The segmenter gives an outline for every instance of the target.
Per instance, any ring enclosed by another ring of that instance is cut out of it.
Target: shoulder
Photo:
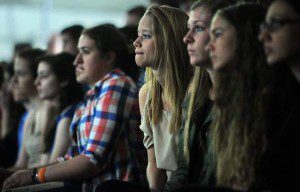
[[[114,74],[108,79],[106,79],[100,87],[101,87],[99,91],[103,93],[108,92],[115,91],[120,92],[126,90],[130,90],[128,91],[137,93],[137,89],[136,85],[132,79],[128,76],[122,73],[116,73],[118,74]]]
[[[140,111],[142,112],[144,108],[144,106],[146,102],[147,95],[149,91],[149,84],[145,83],[147,84],[144,84],[141,88],[139,92],[139,101]]]

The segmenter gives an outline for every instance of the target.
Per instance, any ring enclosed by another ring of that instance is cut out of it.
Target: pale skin
[[[38,67],[38,76],[35,81],[36,86],[38,91],[39,97],[49,103],[49,108],[48,113],[43,113],[42,118],[46,118],[49,116],[56,116],[61,113],[60,108],[61,104],[60,103],[60,95],[62,94],[64,85],[68,83],[64,81],[60,82],[57,77],[52,71],[50,65],[45,62],[41,62]],[[50,157],[47,162],[44,162],[45,165],[48,161],[51,163],[56,162],[57,158],[65,155],[70,144],[69,127],[71,123],[71,118],[64,118],[59,121],[58,125],[56,125],[56,131],[53,148]],[[54,119],[51,120],[54,127],[55,125]],[[65,110],[68,108],[67,106]]]
[[[150,16],[144,15],[139,24],[138,31],[138,36],[134,43],[136,56],[135,55],[135,60],[138,66],[143,67],[150,67],[155,75],[157,80],[163,88],[163,82],[161,77],[162,73],[162,69],[158,68],[158,69],[153,66],[154,54],[155,49],[154,42],[154,36],[152,30],[152,19]],[[154,150],[154,146],[147,149],[147,153],[148,161],[146,173],[149,186],[150,190],[162,190],[166,184],[167,180],[166,170],[158,168],[157,167],[156,159]],[[142,115],[144,107],[148,88],[144,85],[141,89],[139,93],[139,101],[140,111]],[[166,102],[164,102],[164,109],[168,110],[170,108]]]
[[[35,115],[34,116],[35,126],[36,124],[34,131],[37,132],[37,131],[41,132],[41,135],[48,135],[51,130],[51,124],[53,124],[53,112],[50,107],[48,103],[40,101],[36,102],[35,103],[36,106],[40,106],[37,110],[36,114],[34,115],[31,109],[28,116]],[[20,153],[18,157],[15,165],[13,169],[11,170],[16,170],[28,168],[27,165],[28,159],[29,157],[24,143],[26,139],[23,139],[23,142]],[[36,165],[31,165],[34,166],[39,166],[47,164],[49,159],[49,153],[43,153],[40,160]],[[25,133],[29,131],[29,126],[27,120],[25,123],[23,134],[23,138]]]
[[[149,184],[149,188],[153,190],[156,190],[163,189],[167,181],[167,177],[166,172],[164,169],[161,169],[157,168],[157,165],[155,155],[154,146],[152,145],[151,147],[147,149],[148,162],[147,167],[146,173],[147,175],[147,179]],[[140,89],[139,96],[139,104],[141,115],[143,112],[143,111],[147,95],[148,87],[145,86],[145,85]]]
[[[210,92],[210,99],[214,100],[215,96],[214,90],[216,79],[216,72],[212,69],[212,65],[211,61],[209,57],[209,53],[208,44],[210,40],[209,32],[212,15],[209,9],[204,6],[200,6],[190,12],[189,19],[187,24],[189,30],[183,40],[187,45],[188,50],[190,58],[190,63],[195,66],[205,68],[208,73],[213,84],[212,89]]]

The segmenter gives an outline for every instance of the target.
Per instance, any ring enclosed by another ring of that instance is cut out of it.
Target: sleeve
[[[128,119],[133,105],[137,95],[136,92],[136,87],[132,85],[121,80],[112,80],[107,87],[103,86],[101,96],[94,107],[93,112],[91,119],[91,128],[87,144],[82,154],[86,155],[90,160],[93,163],[97,165],[109,162],[111,157],[113,153],[119,137],[122,131],[125,127],[125,123]],[[127,153],[126,149],[125,152],[124,153]]]
[[[144,119],[147,118],[143,112],[141,119],[141,123],[140,128],[143,132],[144,133],[144,137],[143,142],[146,149],[150,148],[154,143],[153,137],[153,133],[151,127],[148,125],[146,120]]]

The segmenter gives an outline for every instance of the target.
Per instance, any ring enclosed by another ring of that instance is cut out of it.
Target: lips
[[[84,70],[82,68],[78,67],[77,67],[75,71],[77,76],[79,74]]]
[[[271,47],[267,46],[265,46],[264,50],[266,55],[268,55],[273,52],[273,49]]]
[[[210,58],[212,62],[216,59],[216,56],[214,55],[210,55]]]
[[[193,49],[188,49],[189,56],[190,54],[194,54],[195,52],[195,50]]]

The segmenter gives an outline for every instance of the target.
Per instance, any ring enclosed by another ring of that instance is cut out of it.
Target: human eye
[[[24,71],[19,71],[15,72],[16,76],[19,77],[23,77],[27,75],[28,73]]]
[[[151,39],[151,35],[146,34],[142,34],[142,38],[145,39]]]
[[[90,53],[91,52],[87,49],[82,49],[81,52],[83,55],[86,55]]]
[[[38,77],[41,78],[47,78],[48,76],[48,74],[44,73],[38,74]]]
[[[222,36],[223,35],[223,31],[221,30],[216,30],[212,32],[213,37],[218,38]]]
[[[205,30],[205,27],[204,27],[197,25],[196,25],[194,29],[196,33],[197,32],[201,32]]]

